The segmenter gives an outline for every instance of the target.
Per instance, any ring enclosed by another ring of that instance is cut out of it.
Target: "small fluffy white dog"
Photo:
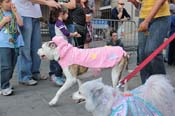
[[[73,94],[73,99],[79,102],[85,101],[85,108],[90,112],[92,112],[93,116],[175,116],[175,106],[174,102],[175,98],[174,89],[170,83],[166,78],[165,75],[153,75],[147,80],[145,84],[131,91],[126,92],[124,93],[120,91],[116,88],[113,88],[102,83],[102,79],[100,79],[89,81],[81,85],[78,92]]]
[[[111,71],[112,79],[112,84],[114,88],[120,79],[121,75],[121,74],[123,70],[126,66],[128,63],[128,56],[124,50],[120,47],[103,47],[88,49],[80,49],[76,47],[74,47],[70,44],[61,36],[55,36],[51,41],[44,43],[40,49],[38,51],[39,56],[43,59],[54,60],[58,61],[62,68],[65,76],[66,76],[66,80],[64,84],[57,92],[55,96],[49,103],[49,105],[55,105],[57,102],[60,96],[63,92],[71,87],[74,83],[79,82],[78,75],[83,73],[87,71],[87,68],[112,68],[112,73]]]

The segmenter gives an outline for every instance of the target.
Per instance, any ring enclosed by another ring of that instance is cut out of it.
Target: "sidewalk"
[[[7,97],[1,96],[0,97],[0,116],[93,116],[85,110],[84,105],[84,104],[78,105],[80,104],[75,104],[71,98],[71,93],[72,93],[78,89],[78,88],[77,84],[63,94],[60,98],[58,105],[54,107],[49,107],[48,103],[52,98],[55,94],[59,87],[54,86],[52,82],[48,80],[40,81],[39,81],[38,85],[34,86],[29,86],[19,85],[17,82],[17,77],[15,72],[12,82],[14,86],[15,91],[15,95]],[[175,84],[175,73],[174,68],[175,70],[175,66],[171,67],[166,65],[167,73],[168,77],[171,79],[173,84]],[[140,83],[139,73],[138,75],[137,73],[136,77],[129,81],[129,89],[137,87]],[[107,85],[111,83],[110,75],[110,71],[111,70],[107,69],[102,72],[102,77],[104,77],[104,81]],[[43,74],[47,74],[49,70],[49,62],[42,62],[41,67],[41,73]],[[130,60],[129,69],[133,69],[136,67],[135,64],[136,60],[135,56],[131,56]],[[82,76],[83,80],[84,81],[86,81],[90,79],[88,77],[95,79],[96,78],[92,77],[92,71],[87,71],[89,72]]]

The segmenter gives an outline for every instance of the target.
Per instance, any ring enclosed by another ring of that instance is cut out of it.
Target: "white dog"
[[[89,81],[81,85],[78,92],[73,94],[73,99],[79,102],[85,101],[85,107],[88,111],[93,113],[93,116],[175,116],[175,105],[173,101],[175,100],[175,95],[173,91],[174,89],[170,83],[165,77],[165,75],[153,75],[147,80],[145,84],[131,91],[130,91],[123,93],[116,88],[113,88],[102,83],[102,79],[100,79]]]
[[[79,82],[80,82],[77,78],[78,75],[83,73],[87,71],[87,67],[90,68],[112,68],[112,85],[115,87],[119,80],[120,80],[121,74],[124,68],[128,63],[128,56],[124,50],[120,47],[104,47],[88,49],[80,49],[76,47],[74,47],[70,44],[61,36],[55,36],[52,41],[47,42],[42,45],[42,47],[38,51],[39,56],[43,59],[55,60],[58,61],[62,68],[65,76],[66,76],[66,80],[64,84],[57,92],[54,98],[50,101],[49,105],[55,105],[57,102],[61,94],[66,90],[71,87],[74,83]]]

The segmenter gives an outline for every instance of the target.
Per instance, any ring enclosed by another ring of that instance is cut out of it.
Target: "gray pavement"
[[[14,77],[12,80],[12,84],[13,84],[15,90],[15,94],[12,96],[7,97],[3,96],[0,96],[0,116],[91,116],[91,114],[86,111],[84,107],[84,104],[78,105],[80,104],[75,104],[70,97],[72,93],[78,89],[78,88],[77,84],[63,94],[60,98],[60,100],[57,106],[53,107],[49,107],[48,103],[55,94],[59,87],[55,86],[49,79],[47,80],[39,81],[38,85],[34,86],[29,86],[19,85],[17,81],[16,71],[15,70]],[[168,78],[171,79],[173,84],[174,84],[175,80],[175,67],[166,65],[167,73]],[[129,89],[130,89],[134,88],[140,85],[140,81],[139,74],[137,74],[133,79],[129,81]],[[104,77],[104,83],[109,84],[111,83],[110,75],[110,71],[111,70],[107,69],[103,71],[102,72],[101,76]],[[49,70],[49,62],[42,62],[41,67],[41,73],[47,75],[47,74]],[[130,59],[129,69],[131,70],[135,68],[136,66],[136,57],[133,53]],[[80,77],[83,79],[81,80],[86,81],[90,79],[94,79],[96,78],[92,76],[92,71],[87,71],[89,72],[84,75]],[[129,73],[125,71],[125,73],[123,76]]]

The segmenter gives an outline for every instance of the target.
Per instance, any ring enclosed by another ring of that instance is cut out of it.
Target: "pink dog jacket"
[[[114,47],[108,46],[95,48],[87,49],[82,49],[75,47],[74,47],[70,44],[61,36],[56,36],[51,40],[56,43],[58,52],[59,54],[60,59],[59,60],[59,64],[63,67],[67,67],[73,64],[76,64],[91,68],[106,68],[113,67],[120,61],[124,54],[125,56],[126,54],[126,52],[122,48],[118,46]]]

